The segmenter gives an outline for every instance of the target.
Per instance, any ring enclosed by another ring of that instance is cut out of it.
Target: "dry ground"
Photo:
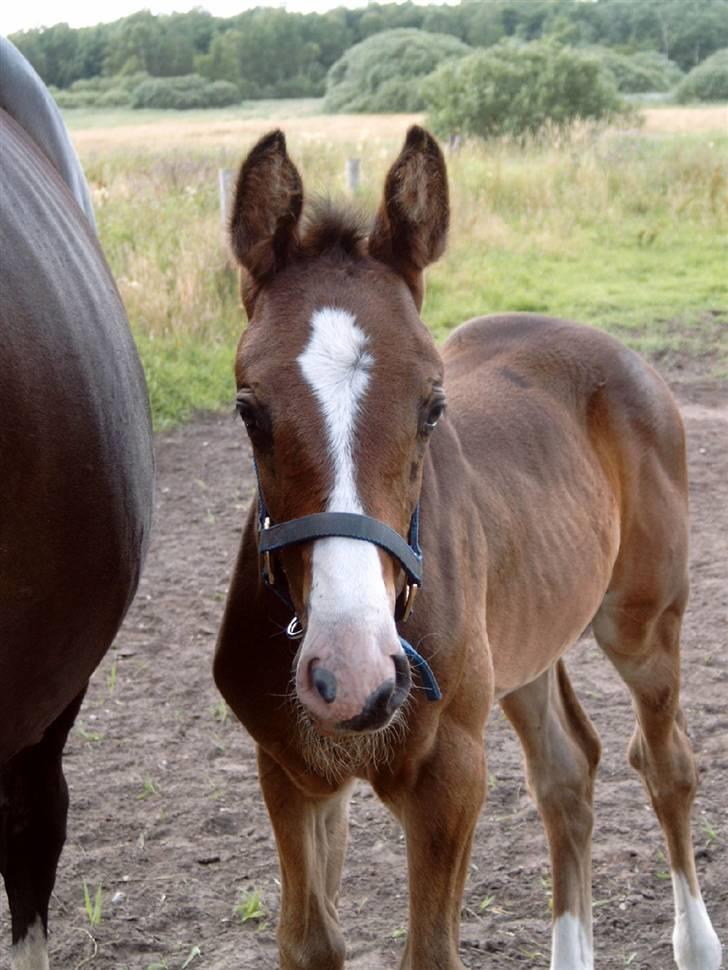
[[[155,535],[140,592],[117,642],[95,676],[65,758],[72,803],[68,840],[52,902],[51,957],[54,970],[181,970],[265,970],[276,966],[274,936],[279,900],[274,844],[257,786],[252,743],[220,704],[210,677],[211,656],[243,513],[253,488],[251,465],[239,423],[231,416],[205,415],[157,439],[158,472]],[[692,596],[684,636],[684,701],[703,778],[694,817],[699,865],[705,897],[721,940],[728,944],[728,656],[726,650],[728,530],[728,388],[685,379],[677,388],[688,428],[692,495]],[[636,776],[626,765],[625,748],[633,724],[628,695],[592,641],[583,641],[570,655],[569,670],[605,744],[596,797],[594,899],[599,970],[668,970],[672,965],[670,887],[657,826]],[[477,835],[463,912],[462,956],[469,969],[548,967],[549,873],[539,818],[525,791],[517,742],[497,711],[488,729],[490,792]],[[404,849],[399,828],[363,785],[353,799],[351,838],[341,905],[351,970],[383,970],[396,967],[406,918]],[[266,916],[244,922],[234,908],[251,891],[259,893]],[[92,896],[102,886],[101,922],[92,927],[84,908],[84,880]],[[7,908],[0,911],[0,941],[8,940]]]

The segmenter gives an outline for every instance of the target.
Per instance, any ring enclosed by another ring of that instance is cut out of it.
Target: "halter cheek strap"
[[[419,504],[415,507],[410,524],[407,541],[384,523],[369,516],[352,513],[329,512],[312,514],[278,524],[272,523],[261,490],[257,465],[254,461],[258,490],[258,547],[262,562],[261,571],[264,582],[286,605],[295,614],[287,629],[288,636],[294,639],[301,637],[304,631],[296,615],[286,581],[272,568],[271,554],[289,546],[328,537],[342,537],[370,542],[386,551],[400,563],[407,577],[407,582],[395,605],[395,621],[405,622],[411,613],[416,593],[422,583],[422,554],[419,544]],[[419,672],[428,700],[439,701],[442,696],[438,683],[428,663],[401,635],[400,642],[410,664]]]

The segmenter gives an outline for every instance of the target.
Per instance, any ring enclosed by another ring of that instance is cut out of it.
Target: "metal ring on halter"
[[[417,592],[419,588],[419,584],[411,583],[407,583],[405,587],[405,600],[401,618],[401,622],[406,622],[412,612]]]
[[[286,634],[289,639],[299,639],[303,636],[305,631],[297,615],[294,615],[286,629]]]
[[[263,577],[266,584],[273,586],[275,582],[274,574],[272,569],[271,556],[270,552],[266,551],[263,555]],[[266,530],[270,528],[271,524],[270,518],[266,516],[264,520],[262,528]]]

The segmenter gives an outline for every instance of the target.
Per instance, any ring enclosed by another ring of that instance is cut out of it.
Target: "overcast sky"
[[[112,21],[145,8],[155,13],[185,12],[196,7],[201,7],[220,17],[228,17],[255,6],[282,7],[292,12],[321,12],[338,6],[357,7],[366,6],[367,0],[208,0],[115,0],[65,0],[60,3],[56,0],[3,0],[0,4],[0,33],[7,34],[20,30],[66,22],[73,27],[90,26],[102,21]],[[428,0],[416,0],[416,2],[428,2]]]

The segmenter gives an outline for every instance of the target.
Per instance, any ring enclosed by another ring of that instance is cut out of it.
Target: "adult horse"
[[[244,271],[242,293],[250,321],[237,352],[238,407],[253,445],[260,492],[249,513],[218,642],[214,673],[223,695],[257,742],[260,781],[277,839],[282,876],[279,946],[282,970],[341,970],[345,948],[335,909],[346,840],[347,801],[353,777],[366,778],[405,827],[410,883],[410,925],[401,966],[407,970],[462,970],[458,949],[459,912],[473,834],[485,792],[483,732],[493,702],[500,703],[523,743],[530,783],[549,837],[553,875],[553,969],[588,970],[593,967],[591,904],[592,787],[601,744],[571,687],[561,655],[588,625],[632,692],[638,721],[629,757],[642,776],[669,847],[676,907],[674,954],[680,970],[716,970],[722,952],[701,899],[691,846],[690,815],[697,777],[678,698],[680,625],[687,595],[687,486],[683,430],[676,406],[660,377],[639,357],[602,332],[546,317],[514,315],[475,319],[456,330],[439,354],[420,318],[424,267],[443,252],[448,221],[447,175],[441,151],[424,129],[413,128],[386,179],[384,197],[370,235],[328,208],[301,219],[303,186],[278,131],[261,140],[241,167],[232,217],[232,244]],[[423,569],[426,581],[411,619],[404,623]],[[302,635],[298,648],[282,635],[292,611],[297,618],[288,632]]]
[[[149,535],[153,476],[150,417],[144,379],[123,306],[93,230],[81,207],[88,199],[87,192],[73,194],[55,163],[60,152],[70,170],[78,169],[70,188],[86,187],[62,126],[54,130],[52,160],[5,110],[0,110],[0,153],[3,175],[0,233],[2,280],[0,287],[0,845],[0,866],[11,908],[13,965],[19,970],[45,970],[48,966],[46,939],[49,900],[65,835],[68,794],[61,766],[62,751],[91,674],[112,641],[136,589]],[[36,74],[25,72],[11,94],[3,87],[0,103],[12,109],[13,95],[24,92],[44,104]],[[3,45],[3,81],[7,75],[9,52]],[[34,113],[34,124],[43,127],[43,114]]]

